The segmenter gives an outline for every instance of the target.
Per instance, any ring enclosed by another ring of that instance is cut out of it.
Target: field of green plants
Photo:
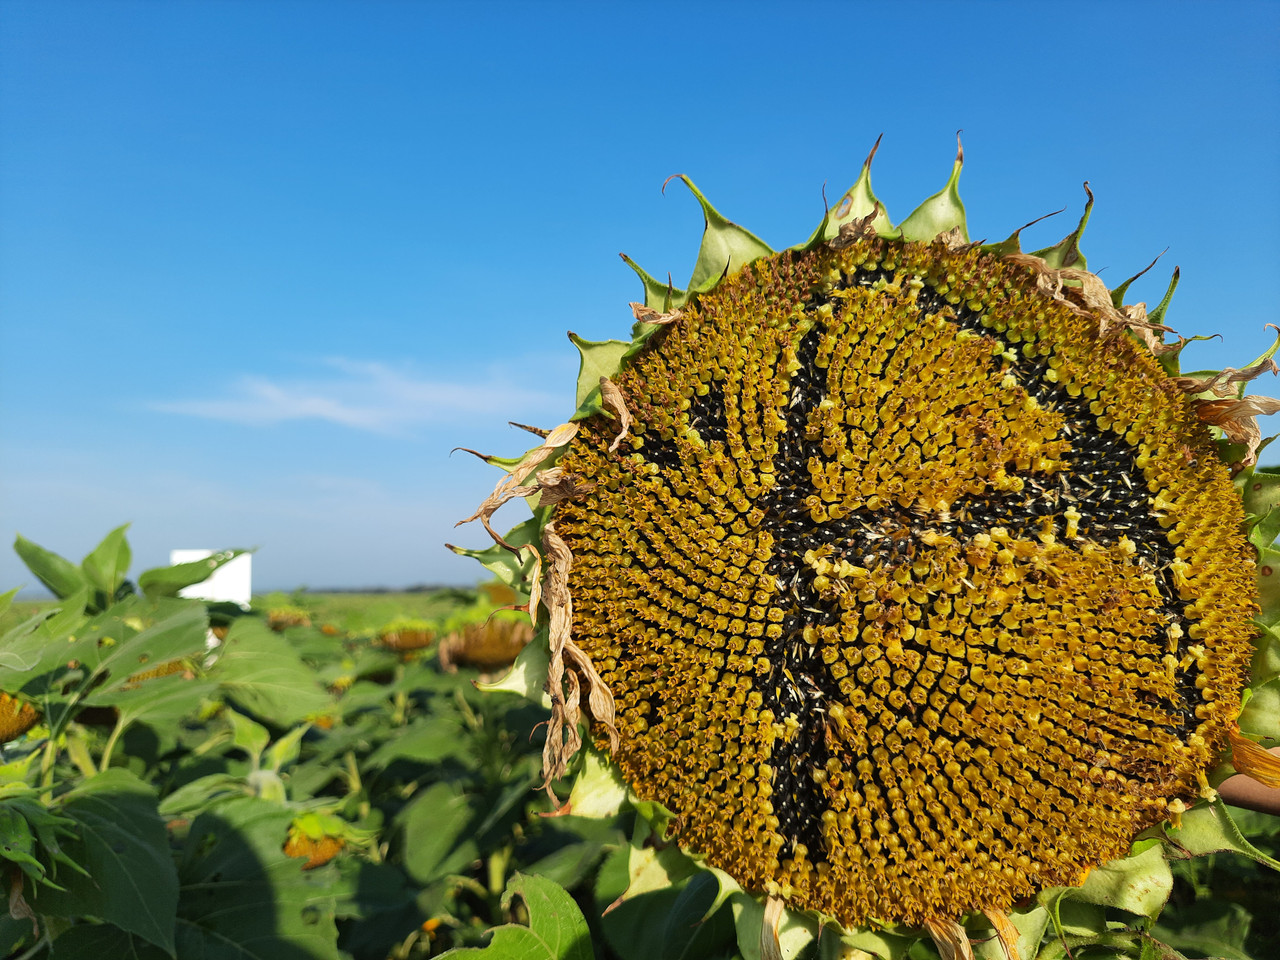
[[[436,956],[455,948],[478,948],[491,958],[757,958],[743,902],[723,899],[711,874],[656,836],[634,810],[563,809],[569,784],[556,784],[557,801],[539,789],[545,709],[507,692],[484,690],[530,634],[523,614],[500,609],[508,599],[499,585],[421,594],[268,596],[247,611],[177,597],[178,590],[209,575],[207,562],[129,573],[131,558],[123,527],[77,564],[19,538],[17,552],[59,600],[34,604],[0,597],[0,818],[0,859],[9,909],[0,916],[0,955],[12,957],[387,960]],[[1280,897],[1280,876],[1257,862],[1280,852],[1280,820],[1237,810],[1238,849],[1175,864],[1172,889],[1129,898],[1126,910],[1078,899],[1047,904],[1057,936],[1048,953],[1063,957],[1158,956],[1148,932],[1188,957],[1268,958],[1280,955],[1274,912]],[[826,937],[810,952],[830,957],[934,957],[932,943],[885,933],[861,948]],[[1111,940],[1079,940],[1106,910]],[[978,956],[1001,956],[995,940],[976,945]]]

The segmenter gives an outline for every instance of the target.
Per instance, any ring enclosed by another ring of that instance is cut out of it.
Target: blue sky
[[[1174,264],[1183,275],[1169,320],[1184,333],[1223,333],[1191,354],[1190,366],[1244,365],[1265,347],[1280,278],[1280,4],[1080,3],[711,4],[307,2],[4,2],[0,17],[0,535],[22,534],[77,559],[113,526],[129,520],[138,568],[165,562],[171,547],[257,546],[255,586],[273,588],[475,582],[480,568],[443,550],[443,540],[482,545],[483,531],[451,528],[494,483],[497,472],[451,447],[512,454],[529,445],[507,419],[552,426],[571,413],[577,360],[565,330],[595,339],[626,335],[640,286],[617,252],[681,283],[691,269],[702,221],[684,189],[658,190],[669,174],[688,173],[725,214],[780,248],[803,239],[849,183],[880,132],[874,187],[896,220],[943,183],[962,127],[967,161],[961,184],[973,237],[997,239],[1044,212],[1068,210],[1024,234],[1028,250],[1054,242],[1075,223],[1087,178],[1099,199],[1083,248],[1112,286],[1170,249],[1130,298],[1158,301]],[[0,555],[0,586],[34,583],[7,548]]]

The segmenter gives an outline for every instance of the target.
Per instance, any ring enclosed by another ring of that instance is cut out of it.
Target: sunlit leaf
[[[290,726],[327,709],[333,700],[286,639],[272,631],[257,619],[245,617],[236,621],[223,642],[216,661],[208,672],[209,678],[217,681],[233,700],[253,713],[281,725]]]
[[[58,598],[65,598],[90,585],[82,571],[73,564],[60,556],[37,545],[19,534],[15,539],[14,550],[33,574]]]
[[[504,904],[517,896],[524,902],[529,915],[529,926],[508,924],[492,929],[492,939],[486,947],[454,950],[441,955],[447,957],[479,955],[491,960],[594,960],[589,930],[580,910],[572,898],[563,888],[544,878],[517,873],[510,879],[503,896]]]

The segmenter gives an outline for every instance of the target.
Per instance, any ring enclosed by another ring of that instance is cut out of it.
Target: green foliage
[[[594,960],[588,928],[580,910],[566,891],[555,883],[541,878],[517,873],[512,878],[503,895],[503,903],[507,905],[516,894],[523,900],[529,917],[527,925],[507,924],[494,928],[490,944],[482,949],[462,949],[450,951],[445,957],[481,956],[495,960]]]
[[[554,785],[569,810],[539,790],[544,709],[534,660],[547,652],[532,643],[512,681],[476,687],[476,673],[443,673],[431,651],[397,655],[375,644],[377,632],[398,618],[413,618],[439,635],[488,617],[508,599],[469,592],[270,597],[254,605],[260,613],[228,618],[176,593],[210,563],[146,571],[130,586],[128,545],[121,527],[77,566],[23,539],[18,551],[59,600],[34,606],[0,595],[0,689],[38,707],[44,722],[5,748],[0,760],[0,863],[11,892],[8,915],[0,915],[0,955],[81,960],[115,957],[232,960],[407,960],[445,955],[511,960],[755,960],[761,953],[761,902],[665,839],[668,815],[657,805],[631,801],[609,767],[588,751],[577,786]],[[1126,859],[1096,870],[1081,887],[1049,892],[1015,917],[1021,957],[1266,957],[1280,954],[1273,907],[1280,899],[1280,874],[1269,869],[1280,843],[1276,818],[1245,815],[1218,805],[1187,812],[1179,830],[1151,831]],[[778,933],[782,957],[937,958],[936,947],[918,931],[889,928],[848,933],[787,914]],[[1002,960],[1003,952],[984,919],[967,920],[977,958]],[[314,625],[269,630],[264,614],[285,605],[302,608]]]
[[[489,617],[499,604],[472,592],[325,598],[301,594],[291,598],[317,625],[273,632],[259,615],[211,618],[208,604],[175,595],[235,554],[141,574],[137,591],[127,578],[130,550],[120,527],[78,566],[22,538],[17,551],[58,600],[32,607],[0,596],[0,689],[36,706],[43,723],[6,747],[0,768],[0,862],[13,892],[9,914],[0,921],[0,953],[34,957],[399,958],[434,956],[452,948],[481,947],[489,929],[531,916],[558,929],[571,898],[557,883],[586,889],[603,859],[624,840],[618,824],[543,818],[553,803],[536,792],[542,742],[530,734],[547,718],[544,710],[514,698],[484,695],[474,687],[475,673],[443,673],[431,655],[395,655],[370,642],[386,623],[409,616],[438,633]],[[573,941],[591,957],[591,932],[579,912]],[[540,873],[510,883],[518,863]],[[551,950],[570,944],[550,937]]]

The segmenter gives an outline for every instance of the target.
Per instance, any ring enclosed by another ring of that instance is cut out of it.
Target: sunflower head
[[[279,633],[291,627],[306,627],[311,625],[311,619],[308,611],[303,608],[293,605],[284,605],[271,608],[268,612],[267,620],[270,628]]]
[[[895,227],[870,189],[870,157],[860,178],[805,244],[779,252],[720,216],[694,187],[708,226],[687,292],[640,272],[646,292],[631,342],[585,343],[577,415],[517,462],[473,520],[515,496],[538,496],[536,516],[481,556],[512,585],[527,584],[529,612],[548,611],[547,673],[553,712],[546,757],[548,778],[564,770],[582,711],[638,800],[658,802],[673,815],[679,842],[747,888],[853,926],[881,920],[933,928],[980,909],[998,917],[1041,889],[1078,884],[1091,868],[1127,854],[1135,835],[1209,795],[1209,774],[1236,729],[1258,634],[1257,552],[1232,475],[1249,476],[1261,440],[1253,417],[1278,405],[1243,396],[1244,382],[1274,367],[1270,351],[1246,369],[1182,378],[1163,322],[1169,295],[1151,314],[1089,273],[1078,243],[1092,207],[1059,245],[1024,255],[1016,233],[1000,244],[970,243],[957,190],[962,154],[945,187]]]
[[[300,815],[291,822],[283,849],[286,856],[306,860],[301,869],[310,870],[322,866],[338,855],[347,845],[348,824],[340,818],[330,814],[312,812]]]
[[[439,657],[442,668],[454,673],[459,666],[471,667],[486,673],[510,666],[533,636],[533,629],[527,620],[521,620],[493,617],[482,623],[467,624],[443,637],[439,646]]]
[[[431,645],[435,639],[435,630],[433,625],[425,620],[414,618],[398,618],[384,625],[379,632],[379,642],[388,649],[399,652],[407,652],[420,650]]]
[[[41,721],[42,715],[33,705],[7,693],[0,693],[0,744],[7,743],[25,734]]]

